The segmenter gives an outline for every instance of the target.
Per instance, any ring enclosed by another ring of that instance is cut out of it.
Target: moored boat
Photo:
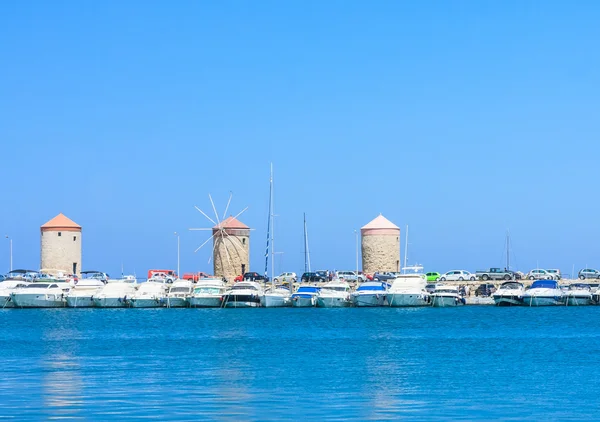
[[[166,278],[152,278],[141,284],[140,285],[137,290],[128,300],[129,306],[135,308],[151,308],[162,307],[165,305],[165,301],[167,290],[169,286]]]
[[[509,281],[501,284],[499,288],[494,292],[492,296],[494,301],[497,306],[519,306],[523,305],[523,296],[525,289],[523,284],[517,281]]]
[[[186,280],[178,279],[171,285],[166,295],[166,306],[170,308],[177,307],[189,307],[189,297],[193,291],[194,285],[191,280]]]
[[[96,271],[85,271],[81,273],[82,277],[75,284],[66,297],[66,301],[67,307],[94,307],[93,296],[101,291],[101,290],[105,285],[109,277],[104,273]]]
[[[0,309],[9,308],[15,307],[14,303],[11,298],[11,293],[20,288],[25,287],[31,283],[25,280],[17,279],[7,279],[0,283]]]
[[[300,286],[297,291],[293,294],[291,298],[293,307],[315,307],[317,303],[317,297],[321,287],[315,286]]]
[[[221,279],[215,278],[204,278],[199,280],[198,280],[189,299],[190,306],[194,308],[210,308],[221,307],[223,302],[223,297],[226,291],[226,285]]]
[[[317,306],[326,308],[337,307],[349,307],[352,303],[350,295],[350,286],[346,281],[334,280],[322,286],[317,296]]]
[[[11,300],[16,308],[49,308],[66,307],[66,302],[65,297],[71,288],[70,284],[63,282],[53,281],[49,279],[44,279],[47,281],[41,282],[35,282],[23,287],[18,288],[11,292]]]
[[[357,307],[375,307],[387,305],[386,294],[389,287],[389,284],[379,281],[369,281],[361,284],[356,291],[352,292],[351,297],[353,305]]]
[[[263,294],[263,289],[259,283],[252,281],[243,281],[235,284],[231,289],[227,290],[223,297],[223,307],[230,308],[236,308],[261,307],[261,298]]]
[[[533,283],[530,288],[525,291],[523,295],[523,302],[525,306],[551,306],[564,305],[565,298],[562,291],[559,287],[557,281],[553,280],[538,280]]]
[[[457,286],[451,285],[437,284],[434,291],[431,295],[432,307],[454,307],[464,305],[466,304],[465,298],[460,295],[459,290]]]
[[[387,301],[389,306],[394,307],[412,307],[427,306],[431,304],[431,299],[430,294],[426,289],[427,282],[426,275],[422,273],[423,268],[421,266],[403,267],[404,273],[396,276],[393,280],[388,280],[391,282],[391,286],[387,293]]]
[[[136,292],[137,284],[135,280],[118,280],[111,282],[109,281],[99,292],[94,295],[92,299],[95,307],[106,308],[119,308],[128,307],[128,298],[132,297]]]
[[[280,285],[278,286],[273,286],[266,289],[261,299],[261,306],[269,308],[272,307],[287,307],[291,306],[291,295],[289,289]]]
[[[566,306],[582,306],[589,305],[593,304],[593,299],[590,285],[585,283],[576,283],[569,285],[568,290],[564,293]]]

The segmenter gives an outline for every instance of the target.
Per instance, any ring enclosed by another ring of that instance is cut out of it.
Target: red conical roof
[[[232,216],[230,216],[219,224],[213,227],[213,229],[225,228],[228,229],[249,229],[249,227]]]
[[[81,226],[76,223],[64,215],[61,213],[55,217],[41,226],[41,230],[45,231],[48,230],[56,230],[60,229],[65,230],[81,230]]]
[[[394,224],[387,219],[382,215],[380,213],[380,215],[364,226],[363,225],[362,229],[399,229],[399,227]]]

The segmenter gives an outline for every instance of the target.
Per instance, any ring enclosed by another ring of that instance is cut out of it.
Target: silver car
[[[477,280],[475,275],[465,270],[453,270],[445,273],[440,276],[440,281],[466,281],[464,280],[473,281]]]
[[[542,269],[533,269],[525,276],[530,280],[551,280],[554,278],[553,275],[546,270]]]

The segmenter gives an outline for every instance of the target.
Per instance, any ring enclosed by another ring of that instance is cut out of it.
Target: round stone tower
[[[249,242],[250,228],[235,218],[231,216],[212,228],[213,235],[214,249],[213,255],[214,275],[217,277],[224,277],[229,281],[233,281],[235,277],[249,271]]]
[[[400,228],[392,223],[380,214],[380,215],[363,227],[361,229],[361,241],[362,253],[363,273],[367,273],[394,271],[399,271],[400,265]]]
[[[41,271],[56,275],[59,273],[68,274],[79,274],[81,270],[82,246],[81,237],[82,231],[82,227],[68,218],[61,213],[60,214],[41,226]]]

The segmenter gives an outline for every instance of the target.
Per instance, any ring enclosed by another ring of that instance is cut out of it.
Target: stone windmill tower
[[[200,209],[197,206],[196,209],[215,225],[211,228],[193,228],[189,230],[210,230],[212,233],[211,237],[207,240],[194,251],[197,252],[213,239],[213,252],[208,262],[213,261],[213,274],[217,277],[223,277],[232,282],[236,276],[249,271],[249,258],[250,228],[236,218],[248,209],[245,208],[235,216],[230,216],[225,218],[231,199],[231,195],[224,212],[221,220],[216,211],[211,195],[209,196],[215,216],[216,222]]]
[[[82,238],[81,240],[82,227],[61,213],[40,227],[41,235],[41,271],[56,275],[59,273],[68,274],[79,274],[81,270],[82,246]]]
[[[400,228],[392,223],[380,214],[379,216],[361,228],[361,242],[363,269],[364,273],[384,272],[391,271],[395,272],[399,271],[400,265]]]

